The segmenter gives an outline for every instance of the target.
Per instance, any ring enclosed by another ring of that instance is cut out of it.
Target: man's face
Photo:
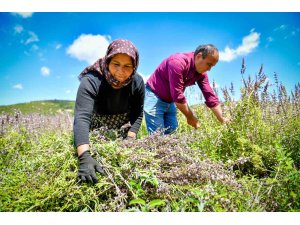
[[[195,58],[195,63],[196,71],[199,73],[204,73],[208,71],[210,71],[211,68],[217,64],[219,57],[219,53],[217,51],[213,51],[215,52],[211,55],[208,55],[204,60],[202,54],[203,53],[198,53]]]

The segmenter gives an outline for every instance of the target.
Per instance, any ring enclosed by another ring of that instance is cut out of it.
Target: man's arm
[[[193,127],[197,129],[199,126],[199,122],[197,118],[195,116],[193,112],[190,108],[187,103],[182,103],[184,104],[178,103],[175,102],[175,103],[177,107],[185,116],[187,120],[187,123]]]
[[[223,117],[222,108],[221,110],[221,106],[219,103],[217,106],[210,108],[219,121],[223,124],[225,124],[229,122],[229,120],[227,118]]]

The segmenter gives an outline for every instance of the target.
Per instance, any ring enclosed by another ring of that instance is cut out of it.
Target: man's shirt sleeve
[[[212,108],[218,105],[219,104],[219,100],[218,98],[211,87],[209,82],[207,74],[201,74],[205,77],[197,82],[198,85],[201,90],[206,101],[205,100],[205,104],[208,106],[206,107]]]
[[[172,101],[183,104],[186,103],[186,99],[184,95],[184,85],[183,74],[185,66],[183,62],[177,59],[170,59],[168,62],[168,69],[167,69],[169,81],[171,98],[172,98]]]

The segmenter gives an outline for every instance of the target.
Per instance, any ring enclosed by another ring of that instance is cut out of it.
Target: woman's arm
[[[95,97],[98,91],[96,79],[99,79],[92,75],[87,75],[82,78],[80,85],[78,89],[75,105],[74,128],[73,127],[74,135],[74,143],[77,150],[79,156],[84,152],[89,149],[89,130],[91,122],[91,119],[95,102]]]
[[[143,79],[140,75],[136,75],[138,76],[137,82],[133,85],[136,85],[136,87],[134,87],[134,90],[131,102],[130,122],[132,125],[129,131],[128,132],[128,136],[132,137],[136,137],[141,125],[143,117],[144,100],[145,92],[145,85]]]

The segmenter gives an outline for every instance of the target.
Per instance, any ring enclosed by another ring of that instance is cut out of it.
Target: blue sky
[[[238,98],[239,89],[242,83],[240,71],[243,56],[247,67],[245,75],[256,75],[262,63],[264,67],[264,71],[270,82],[274,83],[274,71],[278,74],[280,80],[290,91],[298,81],[299,83],[300,65],[300,13],[260,12],[243,13],[237,12],[217,12],[213,13],[197,12],[172,12],[168,13],[158,12],[122,12],[76,13],[64,12],[49,13],[45,12],[37,13],[10,13],[0,12],[0,19],[0,105],[4,105],[38,100],[53,99],[62,99],[75,100],[79,82],[77,78],[78,74],[88,65],[104,54],[107,46],[114,39],[122,38],[131,40],[138,47],[140,55],[140,64],[138,70],[146,79],[155,69],[163,59],[176,52],[186,52],[193,51],[200,44],[211,43],[217,46],[220,52],[220,61],[209,73],[209,79],[216,82],[218,88],[229,86],[232,81],[237,92],[235,98]],[[190,103],[199,103],[199,93],[196,86],[188,90],[192,90]]]

